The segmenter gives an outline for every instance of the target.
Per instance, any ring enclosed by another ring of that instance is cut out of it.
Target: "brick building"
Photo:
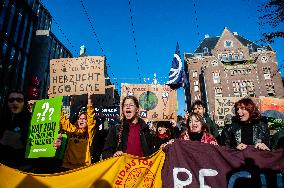
[[[188,72],[189,76],[190,86],[187,92],[188,106],[196,99],[200,99],[206,103],[208,112],[212,115],[214,115],[215,97],[251,97],[268,96],[280,98],[284,98],[284,90],[281,77],[279,73],[276,55],[271,46],[259,46],[234,32],[233,34],[226,27],[221,36],[213,37],[206,36],[194,53],[185,53],[184,58],[186,72]]]

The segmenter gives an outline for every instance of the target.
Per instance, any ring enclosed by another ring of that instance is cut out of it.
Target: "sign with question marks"
[[[32,116],[31,124],[29,128],[29,132],[27,145],[26,150],[26,158],[50,157],[54,157],[57,151],[53,147],[54,142],[57,138],[59,129],[60,118],[62,103],[62,97],[55,97],[55,98],[40,100],[36,102]]]

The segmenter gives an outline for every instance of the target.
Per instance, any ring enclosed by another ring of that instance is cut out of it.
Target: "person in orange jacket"
[[[91,165],[91,154],[90,150],[95,133],[94,129],[96,122],[94,118],[94,109],[92,103],[90,94],[88,94],[87,112],[79,112],[77,120],[74,126],[69,120],[62,112],[60,121],[61,129],[67,133],[67,137],[68,139],[62,166],[65,169],[73,169],[81,167]],[[54,143],[54,147],[57,149],[60,148],[62,135],[60,134],[58,138]]]

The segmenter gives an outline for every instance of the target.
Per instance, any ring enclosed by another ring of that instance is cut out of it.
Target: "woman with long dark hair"
[[[232,124],[228,125],[223,129],[221,136],[221,141],[222,145],[226,145],[237,149],[242,150],[246,149],[248,145],[254,145],[256,149],[265,150],[271,150],[268,148],[269,144],[269,134],[268,127],[266,123],[262,121],[260,113],[255,103],[249,98],[244,98],[235,103],[234,107],[235,111],[235,117],[233,117]]]
[[[115,127],[111,128],[107,137],[106,142],[104,146],[103,153],[103,158],[106,158],[114,156],[119,156],[126,153],[141,157],[150,155],[153,151],[153,138],[149,128],[143,119],[139,118],[139,103],[137,98],[133,96],[128,96],[123,99],[122,104],[122,112],[123,116],[121,120],[121,124],[115,126]]]

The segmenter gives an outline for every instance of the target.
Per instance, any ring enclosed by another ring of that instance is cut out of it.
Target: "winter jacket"
[[[91,154],[90,150],[95,132],[94,129],[96,122],[93,117],[94,115],[94,111],[93,106],[88,106],[87,109],[87,131],[82,131],[84,130],[80,129],[75,125],[71,124],[67,118],[63,115],[61,115],[61,119],[60,122],[63,130],[66,131],[68,138],[67,147],[65,151],[65,155],[63,161],[63,165],[61,165],[65,168],[72,169],[84,166],[90,165],[91,163]]]
[[[121,151],[125,152],[127,148],[128,137],[129,129],[129,125],[128,121],[123,123],[115,126],[110,129],[106,140],[102,154],[103,159],[108,158],[113,156],[116,151]],[[150,131],[149,127],[148,127],[143,119],[139,118],[138,122],[141,126],[140,135],[140,139],[144,156],[147,156],[152,154],[154,150],[153,149],[153,136]],[[118,144],[119,138],[119,132],[123,127],[121,138],[121,142],[119,143]]]
[[[241,130],[242,122],[236,120],[231,123],[233,124],[226,125],[221,134],[221,144],[224,145],[231,146],[229,147],[236,148],[240,143],[241,145]],[[269,147],[269,134],[268,125],[262,121],[258,121],[247,126],[253,126],[253,141],[254,145],[258,143],[263,143],[267,146]]]

